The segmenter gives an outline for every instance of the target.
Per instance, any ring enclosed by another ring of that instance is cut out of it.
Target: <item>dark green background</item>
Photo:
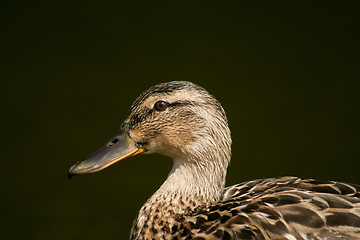
[[[359,14],[360,10],[355,1],[286,1],[282,2],[234,1],[166,1],[160,2],[118,1],[110,2],[50,1],[46,2],[22,1],[1,1],[1,87],[2,107],[1,208],[0,239],[127,239],[130,228],[139,208],[164,180],[171,167],[171,160],[158,155],[145,155],[124,161],[101,172],[68,180],[65,175],[68,167],[100,147],[118,128],[125,117],[132,102],[140,93],[156,83],[172,80],[190,80],[206,88],[221,101],[228,115],[233,138],[233,159],[228,176],[228,185],[257,178],[287,175],[360,183],[359,164]]]

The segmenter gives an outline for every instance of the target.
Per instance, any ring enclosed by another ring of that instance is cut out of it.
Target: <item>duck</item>
[[[153,86],[141,94],[132,104],[128,115],[115,135],[98,150],[83,160],[71,166],[68,172],[68,177],[97,172],[121,160],[141,154],[159,153],[173,159],[173,165],[168,177],[160,187],[146,202],[141,208],[133,224],[130,234],[130,240],[160,239],[185,240],[215,240],[219,239],[264,240],[335,240],[339,239],[360,240],[360,185],[331,181],[322,181],[289,176],[259,179],[240,183],[229,187],[224,187],[227,169],[231,159],[231,135],[225,111],[219,101],[200,85],[187,81],[170,81]]]

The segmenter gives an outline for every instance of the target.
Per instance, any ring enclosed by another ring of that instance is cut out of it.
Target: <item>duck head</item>
[[[172,81],[155,85],[140,95],[131,106],[129,115],[122,124],[119,131],[104,145],[97,151],[88,157],[72,166],[69,170],[68,175],[70,177],[74,175],[91,173],[99,171],[123,159],[131,157],[141,153],[159,153],[170,157],[176,160],[191,162],[192,161],[200,161],[200,159],[212,159],[204,156],[213,155],[223,161],[226,166],[230,160],[231,142],[230,132],[224,110],[218,101],[203,88],[193,83],[184,81]]]

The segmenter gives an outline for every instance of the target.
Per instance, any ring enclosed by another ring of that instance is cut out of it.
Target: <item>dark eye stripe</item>
[[[193,106],[198,105],[196,102],[192,101],[176,101],[178,102],[171,103],[170,102],[169,107],[173,107],[184,106],[192,105]]]
[[[147,108],[144,108],[136,110],[135,111],[133,115],[130,120],[130,128],[134,127],[135,126],[139,123],[146,120],[147,118],[156,112],[159,111],[154,108],[151,109]],[[197,105],[197,103],[192,101],[176,101],[178,102],[168,103],[167,107],[172,109],[175,108],[185,106],[193,105]]]

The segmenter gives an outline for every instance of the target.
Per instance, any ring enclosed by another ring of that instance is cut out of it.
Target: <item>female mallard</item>
[[[360,239],[360,186],[330,181],[326,182],[294,177],[284,177],[255,180],[224,188],[226,172],[231,156],[231,138],[226,115],[220,103],[203,88],[190,82],[174,81],[156,85],[140,95],[133,104],[129,115],[121,126],[120,131],[100,149],[86,159],[72,166],[69,171],[69,176],[99,171],[120,160],[142,153],[159,153],[173,158],[173,167],[165,182],[142,207],[132,227],[130,239],[284,239],[290,240],[305,239]]]

